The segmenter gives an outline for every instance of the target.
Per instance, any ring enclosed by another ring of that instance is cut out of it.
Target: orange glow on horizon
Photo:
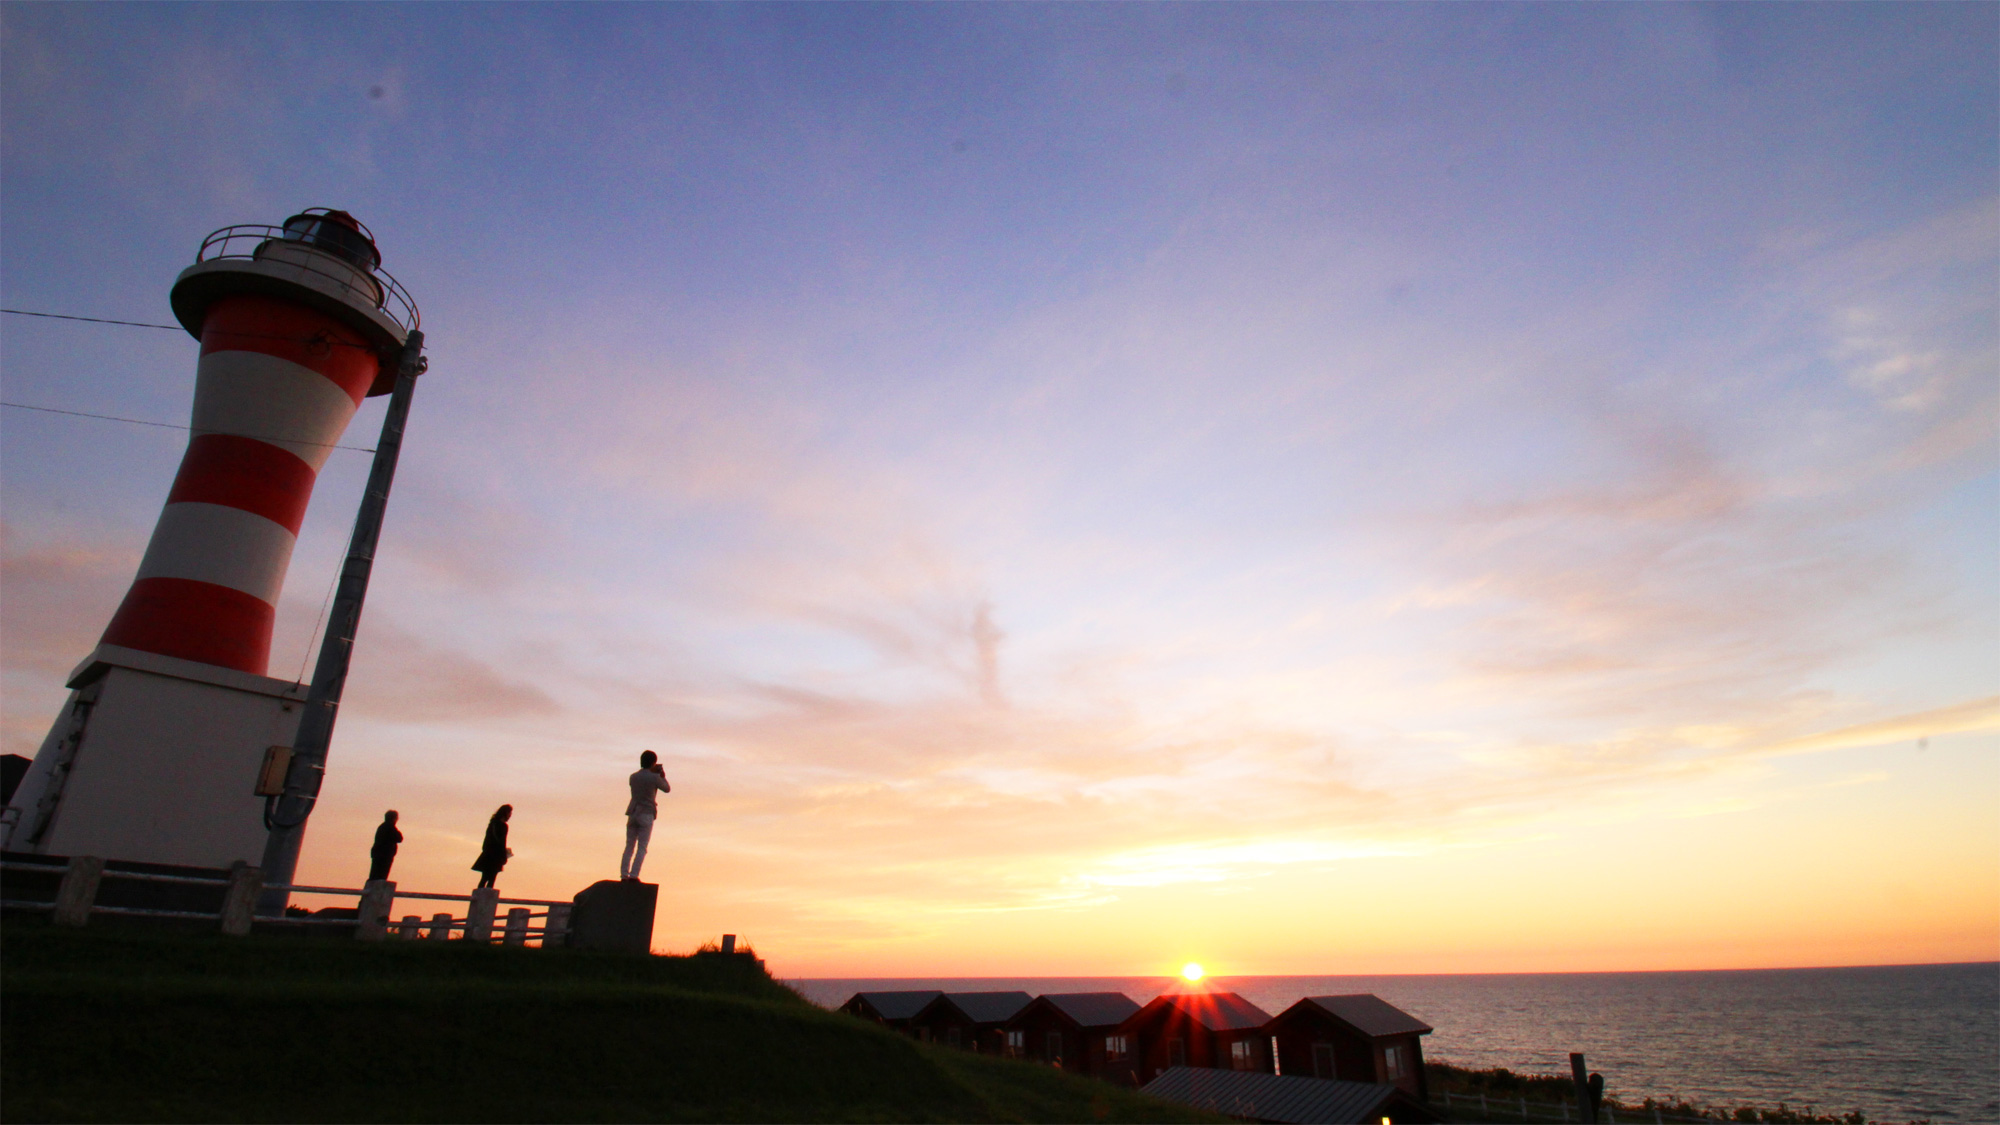
[[[1188,983],[1199,983],[1205,975],[1203,967],[1199,963],[1189,962],[1181,969],[1181,974]]]
[[[1800,787],[1817,781],[1816,799],[1749,810],[1596,806],[1589,826],[1554,826],[1525,817],[1515,838],[1335,857],[1232,839],[1218,846],[1198,838],[1175,845],[1163,870],[1011,852],[986,858],[990,879],[975,894],[935,874],[921,888],[937,902],[904,888],[885,900],[875,879],[823,862],[799,839],[780,861],[719,846],[731,830],[732,810],[687,800],[657,834],[645,875],[663,884],[655,948],[686,952],[725,933],[751,934],[780,977],[1159,976],[1174,988],[1202,992],[1211,976],[1557,972],[1726,969],[1980,961],[2000,959],[2000,821],[1990,816],[1991,785],[1962,784],[1949,802],[1931,795],[1957,768],[1938,741],[1889,780],[1848,784],[1852,763],[1796,772]],[[468,890],[479,828],[505,789],[425,800],[402,779],[408,762],[376,763],[356,754],[329,790],[301,865],[303,881],[346,887],[363,866],[382,808],[400,808],[408,836],[394,876],[409,890]],[[617,869],[621,821],[602,813],[604,784],[516,803],[515,856],[500,883],[508,894],[562,900]],[[1522,871],[1560,870],[1598,895],[1601,907],[1580,918],[1521,908]],[[741,897],[741,887],[784,889],[826,914],[810,921]],[[1401,905],[1359,920],[1323,892],[1332,877],[1352,896]],[[1050,889],[1045,897],[980,898],[1006,874]],[[1856,833],[1848,827],[1869,814],[1930,832]],[[1227,973],[1187,957],[1190,949],[1228,950]],[[951,838],[955,821],[939,821],[940,837],[962,861],[973,844]],[[1940,838],[1964,843],[1933,855],[1924,849]],[[1203,967],[1199,982],[1183,972],[1191,961]],[[1199,869],[1173,866],[1200,855]]]

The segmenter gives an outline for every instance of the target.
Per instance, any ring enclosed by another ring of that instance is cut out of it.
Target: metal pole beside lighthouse
[[[331,720],[302,724],[329,697],[265,675],[279,595],[317,474],[365,397],[393,393],[387,469],[393,469],[411,384],[422,365],[418,311],[406,292],[384,271],[372,233],[347,213],[314,207],[273,226],[233,226],[212,233],[170,291],[175,318],[200,344],[188,446],[134,579],[97,646],[67,680],[72,693],[0,821],[0,848],[204,867],[260,862],[268,845],[265,800],[272,760],[286,755],[323,764]],[[341,678],[361,599],[345,571],[335,629],[341,637]],[[363,509],[369,560],[388,488],[380,455]],[[317,769],[310,783],[287,788],[304,798],[318,791]],[[294,753],[301,732],[318,742],[303,755]]]
[[[397,365],[398,373],[351,538],[281,793],[268,797],[264,817],[269,832],[262,863],[265,880],[276,885],[292,883],[305,826],[316,802],[370,577],[376,548],[400,452],[404,429],[417,378],[428,365],[422,354],[423,332],[410,331]],[[266,905],[282,913],[283,892]]]

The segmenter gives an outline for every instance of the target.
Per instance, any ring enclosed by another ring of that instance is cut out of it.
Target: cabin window
[[[1063,1037],[1061,1031],[1051,1031],[1046,1034],[1046,1059],[1053,1062],[1059,1062],[1063,1055]]]
[[[1104,1041],[1107,1058],[1111,1060],[1122,1060],[1128,1058],[1130,1051],[1129,1039],[1122,1035],[1106,1036]]]
[[[1277,1037],[1273,1035],[1270,1039],[1270,1047],[1272,1063],[1272,1074],[1277,1075],[1282,1075],[1281,1064],[1281,1054]]]
[[[1017,1057],[1025,1054],[1025,1032],[1021,1030],[1007,1030],[1005,1034],[1005,1053],[1011,1057]]]
[[[1186,1060],[1185,1041],[1180,1038],[1171,1038],[1168,1042],[1168,1063],[1170,1067],[1183,1067],[1187,1065]]]
[[[1316,1078],[1329,1079],[1335,1078],[1333,1045],[1325,1043],[1314,1043],[1312,1047],[1312,1055],[1313,1073]]]
[[[1231,1043],[1231,1065],[1233,1070],[1250,1070],[1255,1068],[1255,1045],[1253,1040],[1236,1040]]]
[[[1386,1077],[1393,1080],[1402,1077],[1404,1073],[1404,1048],[1400,1046],[1389,1046],[1384,1049],[1384,1056]]]

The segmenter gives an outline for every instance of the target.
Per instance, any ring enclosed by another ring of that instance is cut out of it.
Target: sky
[[[1073,975],[1430,973],[1763,967],[2000,960],[2000,7],[1993,5],[49,5],[0,5],[0,299],[9,308],[170,324],[167,289],[210,230],[327,204],[359,215],[422,310],[428,352],[302,878],[353,886],[383,808],[401,811],[403,886],[464,891],[488,812],[515,805],[506,893],[559,899],[617,871],[626,776],[651,747],[671,780],[645,875],[661,885],[655,944],[677,951],[735,932],[784,976]],[[186,442],[180,431],[0,409],[0,739],[31,755],[134,572]],[[2,316],[0,383],[6,402],[184,423],[197,350],[186,334]],[[341,451],[323,471],[280,605],[271,675],[301,677],[369,461]],[[385,400],[373,399],[348,434],[370,446]]]

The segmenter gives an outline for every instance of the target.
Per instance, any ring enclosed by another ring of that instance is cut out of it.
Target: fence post
[[[1520,1095],[1520,1117],[1523,1122],[1527,1122],[1527,1105],[1525,1095]]]
[[[54,924],[75,927],[84,927],[94,904],[105,863],[104,858],[92,856],[70,857],[59,886],[53,916]]]
[[[1490,1116],[1490,1111],[1488,1105],[1487,1093],[1483,1090],[1480,1093],[1480,1109],[1482,1116]]]
[[[1571,1064],[1575,1099],[1578,1107],[1579,1119],[1589,1125],[1595,1125],[1595,1115],[1591,1102],[1585,1055],[1580,1052],[1572,1052],[1569,1056]]]
[[[372,880],[365,883],[357,910],[356,939],[378,941],[386,937],[388,916],[393,904],[394,895],[397,884],[389,880]]]
[[[498,893],[497,888],[479,888],[472,891],[466,923],[466,940],[483,943],[490,942],[497,908]]]
[[[567,941],[572,904],[558,903],[549,906],[541,945],[543,949],[558,948],[566,945]]]
[[[530,911],[528,907],[513,907],[508,910],[506,917],[504,943],[509,946],[521,946],[525,943]]]
[[[220,927],[224,934],[232,936],[245,936],[250,932],[255,906],[262,889],[262,868],[250,866],[246,861],[238,860],[231,865],[228,884],[225,889],[221,908]]]
[[[404,940],[417,940],[421,935],[422,918],[418,915],[409,915],[402,918],[399,928],[399,937]]]
[[[433,914],[430,924],[427,939],[433,941],[445,941],[449,939],[451,928],[452,916],[447,912]]]

